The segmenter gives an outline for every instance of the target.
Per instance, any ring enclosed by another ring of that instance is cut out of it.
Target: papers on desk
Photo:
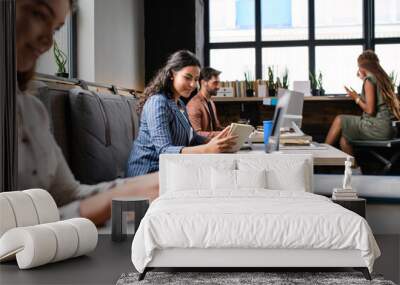
[[[296,133],[292,132],[293,133],[287,132],[286,133],[282,133],[280,136],[280,144],[286,146],[310,146],[312,142],[312,137],[307,135],[300,135]],[[264,143],[264,133],[261,131],[256,130],[249,137],[248,142],[253,143]]]
[[[312,142],[308,145],[284,145],[280,144],[280,150],[327,150],[328,148],[327,146],[316,142]]]
[[[251,133],[248,139],[248,142],[251,143],[264,143],[264,135],[263,131],[261,131],[255,130],[255,131]]]

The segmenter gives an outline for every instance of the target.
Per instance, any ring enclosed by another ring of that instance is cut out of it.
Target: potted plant
[[[273,70],[271,66],[269,66],[268,69],[268,90],[269,96],[273,97],[274,96],[276,95],[276,90],[274,80],[274,74]]]
[[[389,78],[392,86],[393,91],[396,92],[397,77],[397,73],[396,75],[395,71],[391,71],[389,74]]]
[[[318,94],[317,86],[317,82],[315,78],[315,76],[310,70],[309,76],[311,92],[313,96],[317,96]]]
[[[287,89],[289,88],[288,77],[288,73],[289,73],[287,68],[286,67],[284,74],[283,73],[282,83],[282,87],[283,89]]]
[[[318,79],[317,80],[318,96],[323,96],[325,95],[325,91],[323,87],[323,77],[321,71],[319,71]]]
[[[248,97],[252,97],[254,96],[254,92],[253,83],[250,79],[252,78],[250,78],[250,74],[249,72],[245,72],[244,74],[245,78],[246,95]]]
[[[278,76],[275,83],[275,91],[277,92],[279,88],[282,88],[283,86],[282,82],[281,81],[279,76]]]
[[[54,40],[53,51],[54,56],[57,67],[57,71],[56,76],[67,78],[69,77],[69,75],[66,71],[66,66],[68,59],[66,54],[62,51],[57,43],[58,42]]]

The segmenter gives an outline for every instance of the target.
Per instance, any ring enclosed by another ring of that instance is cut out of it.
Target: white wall
[[[121,87],[133,88],[143,90],[144,88],[144,0],[79,0],[78,29],[78,77],[85,80],[103,83],[111,83]]]
[[[96,78],[95,77],[95,55],[94,51],[95,45],[95,26],[95,14],[94,16],[95,8],[94,0],[81,0],[78,2],[77,21],[77,66],[77,77],[87,81],[94,82]]]

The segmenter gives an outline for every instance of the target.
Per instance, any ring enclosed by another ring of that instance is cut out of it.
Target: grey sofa
[[[37,96],[43,102],[47,109],[50,117],[51,129],[58,144],[61,148],[71,169],[77,180],[86,184],[94,184],[105,181],[110,181],[125,176],[126,163],[134,140],[137,134],[139,126],[139,117],[136,110],[138,100],[132,95],[121,95],[109,93],[100,93],[91,91],[69,84],[41,82]]]

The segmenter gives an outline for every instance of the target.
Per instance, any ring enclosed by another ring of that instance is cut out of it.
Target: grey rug
[[[116,285],[131,285],[138,284],[142,285],[151,284],[164,285],[162,284],[181,285],[192,284],[235,285],[257,284],[278,285],[317,284],[338,285],[363,284],[396,285],[392,281],[384,280],[382,276],[378,275],[372,275],[373,281],[366,280],[361,273],[357,272],[280,272],[278,273],[272,272],[186,272],[148,272],[144,280],[138,281],[139,273],[134,273],[122,274]]]

